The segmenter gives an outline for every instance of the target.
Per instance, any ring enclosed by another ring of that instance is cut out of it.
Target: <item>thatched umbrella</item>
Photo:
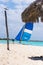
[[[26,23],[27,22],[38,22],[39,21],[39,17],[41,17],[41,21],[43,22],[43,0],[38,0],[34,1],[31,5],[30,3],[30,6],[29,6],[23,11],[21,17],[22,15],[22,21]]]

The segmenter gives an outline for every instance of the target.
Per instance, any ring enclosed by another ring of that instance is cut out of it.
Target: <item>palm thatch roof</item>
[[[34,2],[29,5],[31,6],[29,6],[23,11],[21,15],[22,17],[22,21],[25,22],[38,22],[39,21],[39,17],[41,17],[41,21],[43,22],[43,0],[38,0],[34,1]]]

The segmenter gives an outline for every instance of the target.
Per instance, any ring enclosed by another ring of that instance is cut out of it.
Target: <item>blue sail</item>
[[[33,28],[33,23],[29,22],[31,23],[26,23],[22,28],[19,33],[16,37],[15,39],[19,41],[21,40],[22,41],[26,41],[30,40],[32,34]],[[24,26],[25,26],[25,27],[24,28]]]
[[[20,41],[21,36],[24,26],[22,28],[16,37],[15,40]]]

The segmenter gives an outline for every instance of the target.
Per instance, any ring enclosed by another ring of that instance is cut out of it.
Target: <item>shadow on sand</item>
[[[34,56],[36,57],[31,56],[33,57],[28,57],[29,59],[34,60],[39,60],[43,61],[43,56]]]

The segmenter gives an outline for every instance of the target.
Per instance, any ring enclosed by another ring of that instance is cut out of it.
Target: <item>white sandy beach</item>
[[[43,47],[33,46],[27,45],[15,44],[10,44],[10,51],[7,50],[7,44],[0,44],[0,65],[43,65],[43,61],[41,60],[32,60],[27,57],[36,56],[43,56]]]

